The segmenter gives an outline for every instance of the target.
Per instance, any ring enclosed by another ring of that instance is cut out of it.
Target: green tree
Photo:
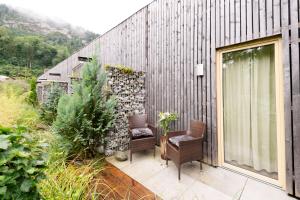
[[[1,64],[5,64],[8,63],[6,59],[8,56],[9,58],[9,53],[10,53],[12,49],[13,39],[9,30],[3,27],[0,27],[0,62]]]
[[[75,86],[73,96],[64,95],[59,101],[57,111],[57,117],[54,123],[54,128],[55,132],[61,135],[73,145],[70,150],[70,154],[80,154],[86,157],[93,157],[96,153],[96,149],[99,145],[104,144],[104,140],[109,130],[113,128],[115,117],[115,108],[117,103],[115,97],[109,96],[104,92],[103,88],[107,83],[106,74],[102,68],[101,69],[95,58],[91,63],[88,63],[84,66],[83,71],[82,79],[79,84]]]
[[[64,46],[61,46],[57,45],[56,47],[57,53],[55,57],[53,57],[52,61],[52,65],[54,66],[63,60],[67,58],[70,54],[68,48]]]

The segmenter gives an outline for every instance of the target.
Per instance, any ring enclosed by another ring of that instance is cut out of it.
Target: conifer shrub
[[[74,86],[74,91],[73,95],[64,95],[60,98],[57,109],[57,116],[53,126],[55,133],[59,134],[72,145],[69,150],[69,155],[76,155],[80,154],[84,157],[94,157],[97,151],[96,150],[100,145],[104,145],[104,140],[109,130],[113,128],[115,119],[115,108],[117,103],[116,98],[105,93],[103,89],[107,83],[106,72],[101,68],[96,59],[94,59],[83,67],[81,82]]]

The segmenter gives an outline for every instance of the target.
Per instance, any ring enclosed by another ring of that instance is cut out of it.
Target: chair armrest
[[[154,125],[148,124],[147,125],[147,126],[153,133],[154,134],[156,135],[157,133],[157,129]]]
[[[155,138],[157,138],[157,127],[155,127],[155,126],[151,124],[147,124],[147,126],[152,132]]]
[[[167,137],[168,139],[175,136],[177,136],[184,135],[188,132],[184,130],[185,131],[174,131],[168,132]]]

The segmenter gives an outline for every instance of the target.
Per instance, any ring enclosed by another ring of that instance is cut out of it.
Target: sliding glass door
[[[282,159],[282,149],[279,135],[280,129],[277,109],[281,106],[277,101],[280,101],[276,83],[278,70],[276,66],[279,59],[275,57],[278,50],[275,43],[270,43],[241,48],[236,50],[221,52],[219,63],[219,85],[221,93],[219,96],[221,111],[220,113],[222,130],[221,134],[222,156],[221,162],[223,166],[228,166],[243,172],[248,172],[271,182],[278,183]]]

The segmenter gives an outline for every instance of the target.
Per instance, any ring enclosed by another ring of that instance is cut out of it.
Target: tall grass
[[[47,171],[47,179],[43,180],[39,185],[40,193],[44,199],[55,200],[62,200],[60,199],[69,200],[73,200],[92,199],[90,198],[96,199],[97,193],[93,191],[93,187],[91,184],[95,177],[101,170],[101,168],[94,167],[96,163],[92,162],[85,164],[81,166],[76,166],[75,164],[58,161],[52,164]]]
[[[30,105],[26,103],[25,99],[27,98],[28,94],[28,84],[24,81],[14,81],[10,82],[0,83],[0,123],[2,126],[9,127],[16,125],[26,126],[33,129],[37,127],[40,122],[39,117],[37,110]]]

